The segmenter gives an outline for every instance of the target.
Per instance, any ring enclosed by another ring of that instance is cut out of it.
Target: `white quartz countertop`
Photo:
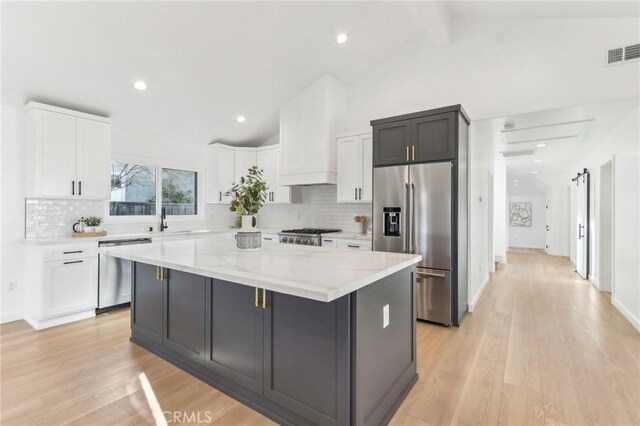
[[[42,245],[48,245],[77,244],[124,239],[139,238],[150,238],[154,239],[175,238],[188,238],[206,235],[207,234],[223,234],[227,233],[231,234],[236,232],[237,230],[233,228],[224,228],[220,229],[193,230],[177,231],[168,231],[162,232],[158,231],[152,232],[124,233],[117,233],[99,237],[79,237],[67,236],[47,238],[24,238],[25,244]]]
[[[330,302],[421,261],[421,256],[416,255],[282,244],[264,244],[259,251],[247,252],[237,250],[234,239],[191,239],[178,241],[166,241],[149,244],[102,248],[101,253],[112,256],[260,288],[319,301]]]

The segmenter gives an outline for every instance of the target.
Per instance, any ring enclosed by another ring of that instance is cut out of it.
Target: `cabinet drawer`
[[[346,248],[366,250],[371,250],[372,246],[371,241],[353,240],[337,240],[337,248]]]
[[[56,261],[70,259],[87,258],[96,257],[98,253],[97,242],[96,245],[84,245],[80,246],[74,245],[70,245],[66,247],[59,247],[45,250],[44,255],[44,261]]]
[[[263,233],[262,236],[262,238],[263,242],[267,243],[272,242],[279,242],[279,238],[277,234],[267,234]]]
[[[337,248],[337,240],[333,238],[322,238],[322,246],[335,248],[336,246]]]

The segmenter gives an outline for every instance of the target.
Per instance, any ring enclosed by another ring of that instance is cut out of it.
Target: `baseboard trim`
[[[484,280],[474,299],[468,306],[468,310],[469,312],[473,312],[480,298],[483,293],[485,288],[489,282],[491,276],[487,275]]]
[[[40,320],[36,320],[32,318],[27,315],[24,316],[24,320],[36,330],[40,330],[56,326],[89,318],[95,317],[95,309],[91,309],[89,310],[83,311],[63,316],[48,319]]]
[[[11,322],[24,319],[23,318],[23,313],[21,312],[13,312],[15,313],[2,314],[0,317],[0,324],[5,323]]]
[[[632,315],[621,303],[614,298],[612,296],[612,303],[621,313],[636,329],[636,330],[640,331],[640,320],[639,320]]]

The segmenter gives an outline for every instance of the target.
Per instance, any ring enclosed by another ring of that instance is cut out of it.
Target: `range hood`
[[[280,184],[285,186],[337,184],[337,134],[344,127],[342,122],[346,108],[346,85],[330,74],[324,74],[280,108],[280,133],[281,159]]]

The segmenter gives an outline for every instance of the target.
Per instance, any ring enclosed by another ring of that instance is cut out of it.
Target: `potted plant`
[[[261,247],[262,239],[261,232],[256,229],[256,220],[255,216],[264,204],[266,200],[268,187],[263,178],[262,170],[255,166],[252,166],[245,177],[241,177],[239,182],[234,183],[231,189],[226,193],[232,197],[229,210],[236,213],[241,216],[241,227],[239,231],[236,235],[236,243],[238,248],[242,250],[256,250]]]
[[[98,216],[89,216],[85,219],[85,223],[84,232],[87,233],[102,232],[102,228],[101,224],[102,222],[102,218]]]
[[[241,177],[239,182],[234,183],[232,187],[227,194],[231,196],[232,200],[229,209],[242,217],[242,224],[241,229],[245,231],[255,229],[256,221],[255,216],[264,204],[266,200],[268,187],[263,178],[263,171],[256,166],[252,166],[245,177]]]

